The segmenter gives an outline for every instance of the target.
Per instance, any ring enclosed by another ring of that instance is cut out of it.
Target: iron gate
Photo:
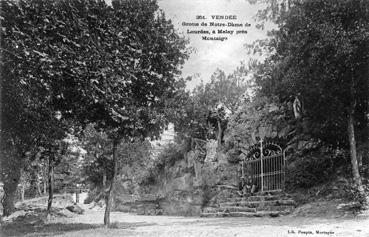
[[[260,143],[255,145],[250,148],[248,152],[244,155],[241,162],[242,170],[242,177],[249,179],[255,184],[260,192],[280,190],[283,190],[285,185],[285,157],[284,150],[278,144],[271,142],[265,142],[261,141]]]

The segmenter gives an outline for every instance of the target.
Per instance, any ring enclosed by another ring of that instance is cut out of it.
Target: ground
[[[311,217],[305,217],[293,215],[275,218],[209,218],[187,217],[163,216],[142,216],[118,212],[113,212],[111,216],[112,223],[113,228],[109,229],[103,227],[103,210],[88,210],[82,215],[75,215],[71,217],[54,217],[50,219],[44,224],[39,223],[27,224],[11,224],[3,225],[0,236],[62,236],[72,237],[107,236],[111,237],[118,236],[177,237],[192,236],[197,237],[250,236],[269,237],[288,236],[292,237],[309,236],[361,236],[369,236],[369,219],[365,216],[333,218]],[[320,235],[315,231],[321,231]]]

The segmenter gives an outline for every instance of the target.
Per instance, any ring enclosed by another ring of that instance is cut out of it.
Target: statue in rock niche
[[[301,101],[301,95],[299,92],[295,97],[293,104],[293,110],[295,118],[298,119],[302,118],[303,112],[303,105]]]
[[[221,145],[223,141],[224,135],[224,130],[226,129],[229,115],[230,115],[230,111],[222,104],[220,103],[217,107],[212,109],[213,110],[209,110],[207,118],[208,128],[209,133],[210,137],[207,138],[214,139],[218,140],[218,145]]]

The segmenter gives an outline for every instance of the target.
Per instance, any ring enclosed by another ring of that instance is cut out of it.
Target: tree
[[[357,137],[362,142],[367,142],[367,131],[368,121],[365,116],[368,112],[368,61],[369,57],[368,50],[368,14],[369,2],[356,0],[334,1],[328,0],[326,1],[297,1],[278,19],[279,30],[274,32],[274,39],[270,47],[274,47],[275,52],[260,69],[256,76],[256,81],[262,94],[270,96],[276,95],[283,101],[287,101],[290,97],[300,93],[304,103],[306,113],[305,120],[309,121],[309,132],[312,136],[320,139],[328,145],[349,149],[350,153],[353,177],[357,186],[362,190],[356,152],[357,146]]]
[[[173,99],[168,102],[167,108],[169,120],[174,123],[176,132],[187,137],[193,137],[203,139],[209,139],[212,135],[208,134],[211,128],[218,133],[215,137],[220,145],[227,122],[227,117],[236,111],[237,107],[248,99],[247,89],[251,87],[247,76],[252,68],[242,64],[233,73],[227,76],[222,70],[218,69],[214,72],[209,83],[201,83],[193,89],[191,93],[186,91],[183,84],[181,89],[177,90]]]
[[[42,53],[50,44],[42,44],[44,37],[50,33],[50,26],[54,23],[49,21],[45,15],[51,11],[45,13],[42,1],[23,2],[1,1],[2,10],[1,47],[1,64],[2,72],[1,95],[1,150],[2,154],[1,165],[1,172],[4,183],[5,194],[3,199],[4,215],[10,215],[14,209],[14,197],[19,179],[22,165],[31,163],[24,160],[38,152],[39,146],[51,143],[63,137],[63,125],[56,120],[54,115],[57,110],[52,98],[60,96],[56,94],[51,82],[55,75],[60,75],[60,71],[54,67],[57,60],[52,61],[48,53]],[[49,10],[54,7],[49,3]]]
[[[129,143],[137,138],[141,138],[158,136],[166,123],[164,119],[164,106],[163,95],[169,96],[174,89],[175,81],[175,75],[179,74],[178,66],[182,64],[186,58],[184,41],[178,37],[170,21],[166,20],[163,12],[157,12],[158,7],[156,1],[113,1],[113,13],[115,17],[112,25],[116,26],[125,40],[118,41],[117,48],[125,48],[129,50],[123,54],[113,55],[122,62],[119,66],[114,65],[108,66],[110,77],[104,79],[111,82],[110,89],[114,92],[113,96],[102,96],[99,90],[94,94],[102,97],[97,101],[97,105],[102,104],[102,110],[103,118],[96,118],[96,114],[89,113],[91,121],[96,121],[99,127],[103,128],[112,140],[112,146],[113,168],[112,179],[106,200],[106,209],[104,217],[105,226],[110,224],[110,212],[118,169],[118,147],[121,142]],[[96,85],[96,90],[102,85]]]
[[[242,63],[233,73],[227,76],[222,70],[218,69],[212,74],[210,83],[205,84],[205,95],[209,101],[208,104],[215,107],[221,103],[226,109],[232,113],[234,113],[238,107],[247,97],[247,89],[250,88],[250,82],[247,77],[250,71],[250,68]]]
[[[163,13],[157,11],[158,7],[156,1],[113,1],[113,7],[107,6],[105,2],[89,0],[69,1],[45,1],[34,0],[16,2],[2,1],[4,24],[2,28],[2,52],[8,57],[3,57],[3,73],[8,79],[2,86],[2,101],[6,102],[2,109],[2,131],[2,138],[6,136],[10,148],[14,148],[13,142],[18,135],[11,133],[15,129],[23,143],[34,147],[33,138],[27,139],[22,137],[25,131],[31,130],[35,120],[42,122],[46,116],[47,121],[53,121],[55,111],[60,111],[64,119],[84,125],[93,122],[107,133],[113,141],[113,155],[114,165],[117,161],[117,147],[122,139],[130,140],[136,137],[156,136],[165,125],[163,95],[169,97],[174,89],[175,76],[179,74],[181,65],[187,57],[185,43],[176,33],[171,22],[166,19]],[[17,166],[10,156],[16,152],[21,156],[21,149],[7,149],[2,162]],[[109,215],[111,203],[109,194],[105,223],[109,225]],[[13,190],[20,178],[9,178]],[[11,105],[13,93],[19,101],[19,106]],[[34,131],[41,136],[49,133],[38,129],[38,123]],[[111,195],[115,187],[113,181],[109,193]],[[6,184],[5,192],[13,192]],[[38,118],[29,118],[30,114]],[[3,128],[13,128],[8,131]]]
[[[203,139],[206,139],[207,135],[207,126],[206,117],[208,113],[208,109],[206,105],[193,94],[191,95],[185,88],[185,81],[183,80],[181,84],[178,88],[173,97],[167,100],[166,106],[167,116],[168,120],[174,124],[175,131],[181,139],[188,139],[192,137]]]

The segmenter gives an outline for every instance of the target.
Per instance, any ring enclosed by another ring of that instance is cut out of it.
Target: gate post
[[[285,190],[285,186],[286,174],[286,161],[285,154],[285,150],[284,148],[282,153],[283,157],[283,168],[282,173],[283,171],[283,177],[282,190]]]
[[[261,191],[262,193],[264,188],[263,185],[264,187],[263,182],[263,140],[261,137],[260,141],[261,145],[260,144],[260,149],[261,155],[260,153],[261,168],[261,173],[260,171],[261,179]]]

